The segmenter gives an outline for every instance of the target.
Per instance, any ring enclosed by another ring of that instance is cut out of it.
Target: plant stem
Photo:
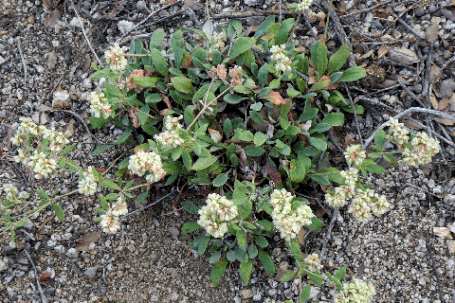
[[[333,0],[331,0],[330,4],[330,8],[328,12],[327,21],[324,34],[324,43],[325,43],[327,39],[328,25],[330,20],[330,16],[333,5]]]

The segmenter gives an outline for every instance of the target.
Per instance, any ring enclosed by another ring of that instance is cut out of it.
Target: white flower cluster
[[[87,173],[82,174],[81,177],[82,177],[78,182],[78,189],[79,193],[83,194],[88,196],[96,193],[97,187],[96,176],[94,172],[94,168],[91,166],[87,169]]]
[[[352,281],[343,285],[343,289],[335,298],[334,303],[367,303],[371,302],[373,298],[376,293],[374,286],[354,277]]]
[[[366,157],[366,152],[362,150],[361,145],[357,144],[358,145],[351,145],[349,146],[344,154],[347,161],[350,166],[352,165],[359,166],[363,163]]]
[[[110,116],[112,112],[111,105],[109,101],[105,96],[103,92],[99,91],[95,92],[92,92],[88,98],[88,100],[90,103],[90,112],[97,118],[104,117],[102,118],[106,119]]]
[[[22,121],[15,136],[11,138],[12,144],[19,145],[23,143],[26,144],[32,136],[42,136],[42,138],[49,141],[49,149],[53,152],[57,153],[63,150],[70,142],[67,134],[50,129],[43,125],[39,125],[35,124],[31,118],[22,118]],[[26,155],[22,152],[17,159],[25,159]],[[23,162],[22,160],[16,162]]]
[[[310,6],[313,0],[301,0],[301,2],[296,5],[296,11],[302,13],[309,9]]]
[[[404,124],[402,123],[397,122],[399,121],[392,118],[390,119],[391,123],[389,125],[389,129],[390,135],[388,136],[388,140],[391,141],[396,141],[397,145],[401,150],[404,146],[409,140],[409,132],[408,130],[404,128]]]
[[[357,168],[351,167],[349,170],[340,172],[341,176],[345,178],[345,181],[343,185],[336,188],[334,196],[329,193],[326,194],[326,203],[333,207],[341,207],[346,204],[346,200],[351,198],[355,195],[356,191],[356,185],[358,178],[359,171]]]
[[[427,133],[423,132],[419,132],[411,141],[411,149],[405,149],[403,152],[403,161],[407,163],[411,166],[417,167],[417,166],[426,164],[430,163],[434,155],[436,155],[440,150],[439,142],[433,138],[429,137]]]
[[[115,233],[120,229],[120,222],[119,217],[128,213],[128,210],[126,202],[123,196],[119,196],[115,204],[108,210],[106,214],[103,215],[100,223],[102,228],[104,232],[108,234]]]
[[[178,133],[178,129],[183,128],[179,121],[183,118],[183,116],[175,117],[169,115],[164,118],[164,125],[165,131],[159,134],[154,136],[155,140],[159,142],[163,147],[170,146],[174,148],[180,146],[185,142]]]
[[[18,188],[11,184],[5,184],[3,187],[3,189],[6,194],[6,199],[10,201],[15,201],[18,194]]]
[[[51,173],[56,170],[57,163],[55,159],[49,157],[45,154],[43,152],[35,151],[34,154],[28,157],[29,161],[27,165],[34,169],[36,179],[41,179],[44,177],[46,177]]]
[[[213,193],[208,195],[206,202],[207,204],[199,210],[200,219],[196,222],[201,226],[204,227],[209,234],[216,238],[222,238],[226,234],[228,230],[228,226],[234,222],[238,215],[238,210],[232,201],[223,196]]]
[[[275,189],[270,196],[271,198],[271,205],[273,206],[272,217],[274,225],[281,232],[281,237],[288,241],[296,237],[302,226],[311,224],[312,220],[311,219],[314,215],[310,207],[306,205],[302,205],[293,211],[292,206],[293,195],[284,189],[279,190]]]
[[[377,216],[384,214],[390,206],[385,196],[377,194],[372,189],[368,189],[359,193],[353,200],[348,211],[359,221],[364,221],[368,220],[371,216],[371,212]]]
[[[166,173],[163,169],[163,167],[160,156],[154,152],[147,152],[140,150],[139,152],[131,156],[129,160],[129,164],[128,168],[130,172],[139,176],[143,176],[147,172],[149,173],[146,178],[147,182],[154,183],[165,177]]]
[[[352,202],[348,211],[359,221],[367,221],[371,216],[371,211],[375,216],[380,216],[385,213],[390,206],[385,196],[376,193],[370,189],[363,190],[357,189],[356,183],[357,184],[359,177],[359,169],[352,167],[349,170],[340,172],[341,176],[345,178],[344,184],[336,188],[334,194],[326,193],[326,203],[333,207],[343,207],[348,199],[352,199]]]
[[[399,122],[391,117],[391,122],[389,125],[389,133],[388,140],[395,141],[399,149],[403,151],[403,161],[411,166],[418,167],[416,166],[427,164],[431,162],[433,156],[440,152],[440,148],[439,143],[436,139],[432,138],[425,132],[420,132],[411,139],[410,146],[406,145],[410,139],[409,135],[409,131],[404,128],[404,124]]]
[[[222,50],[225,46],[225,42],[227,37],[226,33],[222,31],[223,32],[216,33],[218,32],[213,32],[212,36],[213,46],[215,49]]]
[[[321,266],[320,261],[318,254],[317,253],[313,253],[313,254],[307,256],[304,261],[305,264],[311,272],[313,272],[317,271],[322,268],[322,264]]]
[[[275,45],[271,47],[270,52],[272,53],[271,58],[275,63],[276,70],[285,73],[285,72],[289,72],[292,70],[291,65],[291,60],[285,53],[285,45],[283,44],[279,46]]]
[[[106,51],[105,54],[106,62],[110,65],[110,69],[115,72],[121,72],[126,68],[127,62],[127,58],[126,60],[123,50],[118,46],[120,45],[116,44],[114,46],[109,49],[111,50]]]

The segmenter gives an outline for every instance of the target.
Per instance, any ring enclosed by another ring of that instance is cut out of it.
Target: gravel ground
[[[102,235],[95,223],[97,199],[89,200],[75,195],[58,201],[65,211],[66,221],[60,224],[51,210],[43,211],[18,232],[16,248],[9,245],[9,236],[0,236],[0,302],[148,302],[281,302],[287,299],[297,300],[298,289],[296,283],[278,283],[275,278],[296,267],[282,241],[273,242],[271,253],[278,270],[276,277],[268,276],[259,266],[253,271],[250,284],[246,287],[239,278],[236,266],[230,266],[218,287],[214,288],[209,279],[210,267],[207,256],[200,256],[187,245],[190,235],[182,235],[179,231],[184,222],[197,219],[187,214],[175,215],[169,202],[127,218],[117,236]],[[446,144],[444,148],[435,162],[420,169],[403,167],[399,169],[391,168],[381,177],[367,177],[366,182],[375,186],[376,191],[388,196],[393,208],[388,213],[361,226],[343,209],[338,215],[328,243],[324,269],[331,271],[348,264],[347,277],[357,276],[374,284],[378,293],[373,302],[455,302],[454,280],[455,232],[455,182],[452,174],[454,149]],[[70,1],[18,1],[2,0],[0,4],[0,140],[0,185],[13,183],[22,191],[32,192],[32,186],[63,194],[75,189],[76,175],[68,174],[44,181],[32,180],[26,170],[10,161],[15,149],[8,142],[21,116],[31,116],[37,122],[74,132],[73,141],[80,143],[70,156],[85,165],[107,168],[125,149],[120,147],[96,157],[87,156],[93,149],[92,139],[76,115],[51,111],[53,95],[56,91],[65,90],[71,95],[71,110],[83,119],[89,118],[84,98],[97,84],[87,78],[93,72],[90,65],[97,60],[90,50]],[[378,1],[338,1],[338,14],[347,14],[366,9],[364,13],[347,17],[343,24],[358,64],[363,64],[370,72],[368,78],[351,89],[352,97],[362,96],[368,100],[361,99],[367,109],[365,115],[358,117],[358,126],[363,138],[394,113],[386,108],[398,111],[418,105],[408,92],[396,89],[380,94],[370,94],[376,90],[397,83],[394,74],[402,81],[412,80],[416,73],[425,74],[419,62],[425,63],[430,53],[435,66],[440,67],[452,56],[455,28],[453,9],[449,1],[431,1],[424,5],[417,1],[398,1],[370,10]],[[108,45],[118,40],[126,46],[133,34],[122,35],[123,25],[119,21],[125,20],[138,24],[152,12],[173,1],[162,4],[129,1],[109,2],[84,1],[76,5],[93,48],[100,58]],[[168,34],[182,26],[191,27],[205,22],[205,9],[195,1],[183,1],[184,7],[178,2],[149,19],[134,35],[151,34],[156,27],[164,27]],[[223,24],[229,20],[221,16],[243,13],[250,17],[241,19],[245,26],[257,26],[262,18],[258,12],[275,9],[278,14],[277,0],[246,0],[242,1],[213,1],[209,3],[209,10],[215,21]],[[409,62],[403,56],[394,61],[390,51],[381,62],[369,53],[390,42],[379,38],[387,35],[396,40],[394,47],[413,49],[418,59]],[[440,108],[453,115],[454,101],[442,108],[444,97],[451,99],[454,91],[447,81],[453,76],[450,66],[435,85]],[[303,47],[315,40],[310,34],[323,34],[324,26],[316,17],[309,32],[303,24],[297,29],[297,38]],[[319,233],[310,233],[302,247],[305,253],[320,251],[327,228],[323,228]],[[111,124],[92,133],[104,143],[114,142],[122,133]],[[331,302],[335,293],[330,287],[313,288],[312,301]],[[428,83],[417,77],[408,83],[407,90],[419,95]],[[349,122],[338,135],[348,137],[357,132],[357,125]],[[150,201],[163,197],[169,190],[156,187]],[[430,48],[430,35],[430,25],[435,26],[439,37]],[[329,48],[335,46],[339,38],[335,31],[329,31]],[[412,32],[394,19],[394,12],[417,33]],[[442,125],[448,137],[453,139],[453,126]],[[36,276],[41,282],[43,300],[37,287]],[[317,1],[312,10],[321,11],[323,6]],[[330,217],[327,213],[323,218],[328,225]],[[131,211],[143,205],[129,205]],[[415,34],[425,37],[422,41]]]

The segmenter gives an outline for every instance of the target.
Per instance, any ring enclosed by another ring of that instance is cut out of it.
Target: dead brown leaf
[[[388,48],[384,46],[380,46],[378,52],[378,58],[381,58],[386,55],[389,51],[389,49]]]
[[[276,105],[285,105],[290,103],[292,101],[289,99],[284,99],[279,92],[270,92],[263,98],[270,102]]]
[[[101,231],[98,231],[94,232],[88,233],[84,235],[82,240],[80,244],[78,244],[76,248],[77,248],[78,251],[86,251],[89,247],[90,243],[92,243],[97,242],[100,238],[102,233]]]
[[[408,48],[403,47],[401,48],[396,48],[390,49],[388,54],[391,60],[405,65],[412,65],[420,61],[416,53]]]
[[[137,115],[139,110],[138,109],[133,107],[129,107],[128,110],[128,114],[131,119],[132,119],[133,125],[135,128],[139,128],[141,125],[138,119]]]
[[[439,72],[440,68],[436,65],[432,65],[431,67],[430,74],[430,79],[434,79],[435,75]],[[441,76],[442,75],[438,75],[438,77],[433,81],[438,82],[440,80]]]
[[[435,110],[438,110],[439,106],[439,103],[437,99],[434,94],[431,94],[429,100],[430,98],[430,102]]]
[[[455,125],[455,120],[448,119],[442,118],[436,118],[434,119],[441,123],[445,125],[446,125],[450,126]]]
[[[209,133],[212,140],[217,143],[218,142],[222,139],[222,136],[219,131],[209,128],[208,129]]]
[[[42,282],[46,280],[51,277],[51,273],[46,271],[42,274],[42,275],[38,277],[38,279],[41,283]]]
[[[413,129],[418,130],[422,129],[422,127],[418,124],[410,120],[404,119],[403,122],[405,125]]]
[[[57,57],[54,51],[47,53],[47,65],[48,69],[52,69],[56,66],[57,62]]]
[[[453,94],[452,97],[449,98],[449,97],[442,98],[439,102],[439,105],[438,110],[444,111],[444,110],[448,108],[450,104],[453,97]]]
[[[45,27],[52,28],[53,28],[57,27],[59,19],[61,18],[61,14],[59,10],[57,9],[55,9],[51,12],[50,12],[46,18],[44,23]]]

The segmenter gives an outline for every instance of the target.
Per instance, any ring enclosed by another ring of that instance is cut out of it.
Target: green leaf
[[[74,150],[75,146],[76,148],[77,143],[76,143],[66,146],[64,150],[63,149],[63,154],[67,154]]]
[[[323,118],[321,122],[329,124],[333,126],[342,126],[344,123],[344,114],[340,112],[334,112],[336,113],[331,113],[327,115]]]
[[[258,249],[255,244],[250,244],[248,248],[248,254],[250,259],[254,259],[258,254]]]
[[[230,176],[226,173],[221,173],[223,174],[219,174],[212,182],[213,186],[216,187],[220,187],[224,185],[227,181],[229,177]]]
[[[118,198],[118,194],[116,193],[112,193],[108,194],[105,198],[107,200],[112,200]]]
[[[253,141],[256,146],[260,146],[264,144],[268,139],[268,135],[261,132],[256,132],[254,135]]]
[[[239,272],[241,278],[245,285],[248,285],[251,274],[252,268],[252,260],[248,258],[246,262],[244,262],[240,263]]]
[[[131,128],[129,128],[125,130],[122,135],[118,138],[117,143],[119,145],[125,142],[126,141],[133,131],[133,129]]]
[[[267,29],[271,24],[275,22],[275,15],[271,15],[264,19],[264,20],[259,26],[255,33],[254,38],[257,39],[264,33],[265,33]]]
[[[153,88],[157,87],[156,83],[161,79],[157,77],[132,77],[132,81],[142,87],[148,87]]]
[[[330,186],[330,182],[325,176],[321,175],[313,175],[312,174],[311,179],[320,184],[326,186]]]
[[[145,125],[146,124],[149,117],[150,108],[148,104],[146,104],[140,109],[137,115],[139,121],[141,125]]]
[[[174,77],[172,78],[171,79],[171,83],[174,88],[178,91],[182,93],[190,94],[193,93],[194,89],[191,80],[185,77]]]
[[[339,269],[335,271],[335,277],[340,280],[343,279],[346,273],[346,268],[348,267],[344,266]]]
[[[362,165],[366,170],[374,174],[381,174],[386,172],[386,171],[383,167],[378,165],[372,160],[366,160]]]
[[[226,137],[229,138],[233,129],[231,120],[228,118],[226,118],[223,123],[223,130]]]
[[[281,24],[278,29],[278,31],[275,37],[275,45],[279,45],[283,44],[287,41],[289,33],[293,26],[295,22],[295,20],[294,18],[290,18],[281,22]]]
[[[147,197],[149,193],[146,189],[146,191],[140,193],[136,199],[135,203],[137,204],[143,202]]]
[[[28,220],[22,220],[17,222],[16,223],[15,221],[14,226],[19,228],[25,226],[27,224]]]
[[[197,215],[200,208],[193,203],[185,201],[181,203],[182,207],[188,212],[192,214],[193,214]]]
[[[311,46],[311,59],[317,71],[317,76],[316,80],[319,80],[324,74],[327,68],[328,61],[327,58],[327,48],[325,44],[319,41],[314,43]]]
[[[297,273],[299,271],[291,271],[287,273],[282,276],[279,280],[281,282],[287,282],[291,280]]]
[[[383,130],[378,130],[375,134],[374,140],[378,151],[382,151],[385,144],[386,140],[385,140],[387,136],[386,132]]]
[[[292,87],[288,87],[287,91],[286,91],[288,95],[290,98],[294,98],[302,94],[301,92],[296,90],[291,86]]]
[[[331,74],[341,69],[346,62],[349,56],[350,51],[348,45],[344,44],[330,57],[328,64],[328,74]]]
[[[214,266],[212,269],[210,276],[210,278],[215,287],[218,285],[220,280],[224,274],[225,271],[228,263],[227,262],[225,258],[222,258],[222,261],[214,265]]]
[[[314,231],[317,231],[324,226],[324,225],[323,221],[316,217],[313,217],[311,218],[312,222],[308,227],[310,229]]]
[[[242,94],[249,95],[251,92],[252,91],[243,85],[237,85],[232,89],[237,92]]]
[[[105,151],[114,146],[115,145],[111,145],[107,144],[109,145],[103,145],[97,148],[93,151],[91,155],[94,157]]]
[[[292,159],[290,163],[290,169],[289,167],[290,177],[291,181],[298,183],[302,182],[307,174],[308,170],[311,165],[311,160],[307,157],[299,154],[297,159]]]
[[[309,143],[316,148],[321,151],[325,151],[327,148],[327,143],[323,140],[319,138],[313,137],[309,137]]]
[[[299,119],[301,122],[305,122],[309,120],[312,120],[317,114],[319,110],[316,108],[311,108],[307,110],[306,110],[300,115]]]
[[[247,236],[246,232],[241,229],[236,232],[236,238],[238,243],[242,248],[246,248],[247,240]]]
[[[309,274],[309,279],[313,282],[319,286],[322,286],[322,280],[323,282],[322,278],[319,277],[315,275],[311,274]]]
[[[233,95],[229,93],[228,92],[225,96],[224,94],[223,100],[230,104],[237,104],[241,102],[245,97],[238,95]]]
[[[168,69],[166,60],[163,55],[158,49],[154,48],[152,48],[151,51],[151,55],[153,64],[161,75],[166,76],[168,76]]]
[[[189,233],[200,229],[204,229],[200,225],[195,222],[186,222],[182,227],[182,233]]]
[[[311,290],[311,285],[307,284],[305,287],[302,291],[300,295],[300,303],[304,303],[305,302],[310,298]]]
[[[264,125],[264,121],[262,117],[258,112],[251,110],[249,112],[250,116],[254,122],[255,122],[259,125]]]
[[[320,123],[315,126],[315,127],[310,129],[310,133],[322,133],[327,131],[333,126],[327,123]]]
[[[56,215],[60,221],[64,221],[64,217],[63,210],[60,205],[53,203],[55,204],[52,204],[54,210]]]
[[[209,167],[215,163],[218,159],[219,158],[214,156],[210,155],[212,156],[200,158],[193,164],[192,169],[193,170],[197,171],[205,169]]]
[[[260,247],[265,248],[269,245],[269,243],[265,237],[261,236],[258,236],[254,238],[255,243],[260,246]]]
[[[251,146],[246,146],[244,149],[247,155],[253,157],[258,157],[262,156],[265,152],[266,151],[262,148],[257,146],[253,146],[249,145]]]
[[[185,167],[188,171],[191,170],[192,163],[192,159],[188,151],[184,150],[183,149],[182,156],[183,162]]]
[[[265,231],[272,231],[273,227],[273,223],[267,220],[258,220],[257,223],[258,224],[262,226]],[[263,209],[262,206],[261,209]]]
[[[267,80],[268,74],[269,73],[267,67],[265,63],[264,66],[263,64],[259,70],[258,75],[258,81],[261,86],[265,86]]]
[[[156,29],[151,37],[150,42],[150,49],[161,49],[161,42],[163,41],[165,34],[165,32],[163,28],[159,28],[157,29]]]
[[[236,39],[233,45],[231,50],[230,57],[232,59],[237,57],[248,50],[254,45],[256,41],[254,38],[241,37]]]
[[[219,251],[214,252],[211,256],[210,255],[209,262],[210,264],[214,264],[218,262],[219,261],[221,257],[221,252]]]
[[[200,240],[200,241],[198,245],[198,251],[199,255],[203,255],[205,252],[208,246],[211,239],[211,235],[209,234],[205,236]]]
[[[262,250],[259,250],[259,259],[264,268],[264,269],[269,275],[273,276],[275,273],[275,266],[272,259],[271,258],[267,253]]]
[[[99,182],[100,184],[100,185],[117,191],[121,191],[121,189],[117,184],[112,181],[108,179],[103,179]]]
[[[366,76],[366,72],[364,68],[359,66],[354,66],[344,71],[339,81],[344,82],[349,82],[356,81]]]
[[[273,90],[274,89],[275,89],[280,86],[281,82],[279,79],[273,79],[269,84],[269,88]]]
[[[39,189],[35,189],[35,192],[42,198],[47,200],[48,198],[49,200],[49,196],[46,193],[45,191]]]
[[[110,122],[111,118],[112,117],[108,117],[107,119],[102,118],[104,117],[97,118],[93,116],[91,116],[90,118],[89,116],[90,124],[93,129],[97,129],[103,126],[109,122]]]
[[[235,134],[233,138],[234,141],[241,140],[241,141],[250,142],[254,140],[254,136],[252,132],[250,131],[246,131],[241,129],[237,129]]]
[[[290,249],[299,266],[303,264],[302,252],[297,238],[295,238],[288,242],[289,246]]]

